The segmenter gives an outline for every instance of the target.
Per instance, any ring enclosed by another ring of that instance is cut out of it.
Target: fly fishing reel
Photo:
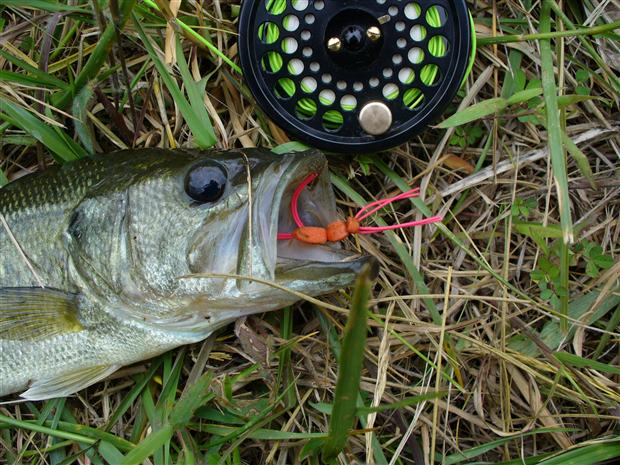
[[[395,146],[409,139],[432,122],[442,113],[458,91],[472,61],[475,36],[465,0],[244,0],[239,23],[239,52],[245,81],[264,112],[283,129],[295,137],[313,146],[335,152],[371,152]]]

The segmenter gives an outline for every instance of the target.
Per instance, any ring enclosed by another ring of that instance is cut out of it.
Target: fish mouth
[[[293,232],[298,226],[295,222],[291,210],[291,203],[294,191],[311,174],[317,175],[313,182],[302,190],[297,203],[299,216],[304,226],[326,227],[331,222],[343,219],[337,211],[335,198],[330,179],[325,156],[316,150],[294,154],[291,162],[281,175],[274,197],[270,216],[269,241],[274,245],[269,259],[274,279],[279,282],[302,281],[324,283],[325,292],[352,284],[355,278],[366,264],[370,266],[373,279],[378,273],[378,261],[373,257],[346,250],[339,242],[330,242],[320,245],[304,243],[296,239],[278,239],[277,234]]]

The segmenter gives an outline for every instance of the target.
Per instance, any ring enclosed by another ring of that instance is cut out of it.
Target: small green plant
[[[529,217],[532,211],[537,207],[537,203],[536,199],[532,198],[524,199],[516,198],[514,203],[511,207],[511,215],[514,217],[521,217],[525,219]]]
[[[589,241],[585,241],[575,246],[575,252],[580,253],[585,262],[585,271],[588,276],[595,278],[600,275],[601,270],[609,269],[615,263],[611,256],[604,254],[603,249],[599,244]]]
[[[538,268],[532,271],[531,278],[538,286],[540,290],[540,298],[550,303],[554,308],[558,307],[560,302],[559,298],[562,291],[561,287],[559,267],[548,258],[543,256],[539,261]]]
[[[559,298],[567,292],[561,284],[559,269],[559,260],[560,254],[559,241],[549,248],[548,254],[544,255],[538,262],[538,267],[532,271],[530,275],[532,280],[537,284],[540,290],[540,298],[548,302],[555,307],[559,304]],[[597,278],[600,274],[602,270],[608,269],[615,263],[611,256],[605,254],[601,245],[591,241],[583,241],[576,244],[569,252],[569,264],[574,272],[580,272],[585,266],[585,273],[592,278]]]
[[[578,84],[575,89],[575,93],[579,95],[586,95],[584,96],[590,95],[591,89],[589,84],[590,78],[590,73],[585,69],[579,69],[575,74],[575,78]]]
[[[454,133],[450,139],[450,145],[454,146],[458,146],[462,148],[474,145],[480,140],[483,134],[482,126],[477,125],[473,125],[466,128],[462,127],[457,127]]]

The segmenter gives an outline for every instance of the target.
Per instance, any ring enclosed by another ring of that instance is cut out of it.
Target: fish
[[[24,176],[0,188],[0,397],[12,394],[31,401],[68,396],[105,378],[123,366],[146,360],[179,346],[199,342],[217,330],[243,316],[280,309],[299,301],[300,295],[319,296],[351,285],[364,266],[370,266],[376,276],[377,261],[370,256],[349,251],[337,244],[311,245],[292,240],[277,240],[278,232],[290,232],[296,227],[289,208],[294,189],[312,172],[319,176],[299,197],[299,212],[304,224],[325,226],[339,217],[325,156],[316,150],[279,154],[260,149],[217,151],[147,148],[89,157]]]

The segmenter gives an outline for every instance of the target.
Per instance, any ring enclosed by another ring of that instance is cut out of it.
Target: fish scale
[[[143,149],[119,152],[80,160],[21,178],[0,189],[0,211],[28,261],[24,259],[5,227],[0,226],[0,397],[14,392],[31,401],[69,395],[109,375],[121,366],[146,359],[183,344],[200,341],[220,327],[244,315],[277,309],[295,302],[299,297],[273,286],[236,276],[245,274],[314,296],[350,285],[367,259],[334,247],[311,250],[300,244],[279,245],[276,236],[281,223],[280,204],[285,209],[295,185],[311,172],[321,173],[314,189],[305,194],[309,205],[316,207],[316,217],[335,218],[335,202],[323,156],[317,152],[277,155],[261,150],[210,152],[186,150]],[[221,176],[225,179],[216,199],[196,198],[188,186],[191,173],[222,173],[218,178],[201,178],[205,189]],[[231,276],[215,277],[212,272]],[[247,180],[248,169],[251,174],[251,185]],[[250,208],[253,220],[248,222]]]

